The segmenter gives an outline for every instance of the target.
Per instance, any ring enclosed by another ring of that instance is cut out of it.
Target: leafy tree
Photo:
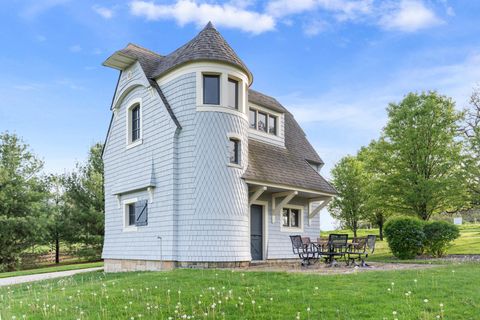
[[[356,238],[359,225],[359,222],[366,217],[366,179],[363,163],[353,156],[348,156],[341,159],[332,170],[333,184],[339,194],[329,205],[329,210],[333,218],[341,221],[344,226],[352,230]]]
[[[103,177],[103,162],[101,157],[103,145],[98,143],[91,147],[86,165],[77,164],[77,170],[65,177],[65,199],[67,208],[71,213],[71,222],[75,229],[75,234],[72,241],[83,244],[86,248],[94,251],[86,253],[89,255],[98,255],[103,244],[104,226],[104,200]]]
[[[385,142],[385,166],[390,169],[383,186],[392,210],[401,213],[416,215],[426,221],[434,214],[449,210],[454,210],[462,206],[465,200],[464,173],[462,167],[461,142],[457,139],[459,130],[459,123],[462,118],[462,113],[456,111],[453,100],[434,92],[420,94],[410,93],[399,104],[391,103],[387,109],[389,120],[383,132],[383,138]]]
[[[72,218],[73,216],[72,212],[67,207],[65,199],[65,177],[61,175],[49,175],[46,180],[46,184],[49,190],[49,198],[46,207],[44,218],[46,225],[45,239],[49,244],[53,244],[55,248],[55,263],[60,263],[60,244],[62,241],[67,242],[74,243],[77,230],[74,222]]]
[[[366,201],[365,206],[366,216],[367,220],[378,227],[380,240],[383,240],[383,230],[386,220],[391,214],[390,207],[388,203],[388,196],[384,191],[385,180],[391,169],[386,165],[384,148],[385,150],[385,141],[380,139],[380,140],[371,142],[367,147],[363,147],[358,153],[357,157],[363,164],[366,182],[365,185]]]
[[[44,164],[29,150],[29,146],[22,141],[17,135],[6,133],[0,134],[0,264],[7,270],[13,270],[21,252],[36,242],[41,234],[41,219],[38,219],[47,194],[39,174]]]
[[[464,136],[466,156],[465,161],[465,165],[467,177],[466,178],[470,199],[470,208],[480,208],[480,87],[474,88],[474,90],[470,98],[470,102],[469,106],[465,111],[466,115],[462,130]]]

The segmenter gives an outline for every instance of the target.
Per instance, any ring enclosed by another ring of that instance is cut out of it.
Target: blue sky
[[[23,137],[44,161],[46,172],[61,172],[73,168],[75,161],[84,159],[90,145],[105,138],[110,116],[109,108],[118,73],[100,65],[110,54],[132,42],[166,55],[193,37],[210,19],[254,74],[253,88],[274,96],[291,110],[326,163],[323,172],[328,178],[330,169],[343,155],[355,153],[358,148],[377,137],[386,120],[385,108],[389,102],[398,101],[408,92],[434,89],[455,99],[459,108],[464,107],[475,84],[480,82],[480,26],[478,20],[480,1],[420,0],[389,1],[363,0],[264,0],[203,1],[199,0],[113,1],[26,0],[2,2],[0,14],[0,66],[0,132],[7,130]]]

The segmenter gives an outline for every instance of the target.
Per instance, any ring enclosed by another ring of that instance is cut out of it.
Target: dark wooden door
[[[251,208],[250,226],[251,242],[251,252],[252,260],[263,260],[263,207],[259,205],[252,205]]]

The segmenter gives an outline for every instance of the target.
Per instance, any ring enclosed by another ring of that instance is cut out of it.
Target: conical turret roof
[[[249,78],[251,83],[253,79],[252,74],[244,63],[217,30],[216,30],[210,21],[201,32],[194,38],[186,44],[161,59],[155,70],[154,75],[155,78],[185,63],[196,61],[216,61],[230,64],[238,67],[246,72]]]

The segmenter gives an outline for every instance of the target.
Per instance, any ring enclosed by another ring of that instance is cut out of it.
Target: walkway
[[[103,270],[103,267],[97,267],[93,268],[90,268],[74,270],[62,271],[30,275],[18,276],[6,278],[0,278],[0,287],[36,281],[65,277],[70,276],[77,274],[96,271]]]

